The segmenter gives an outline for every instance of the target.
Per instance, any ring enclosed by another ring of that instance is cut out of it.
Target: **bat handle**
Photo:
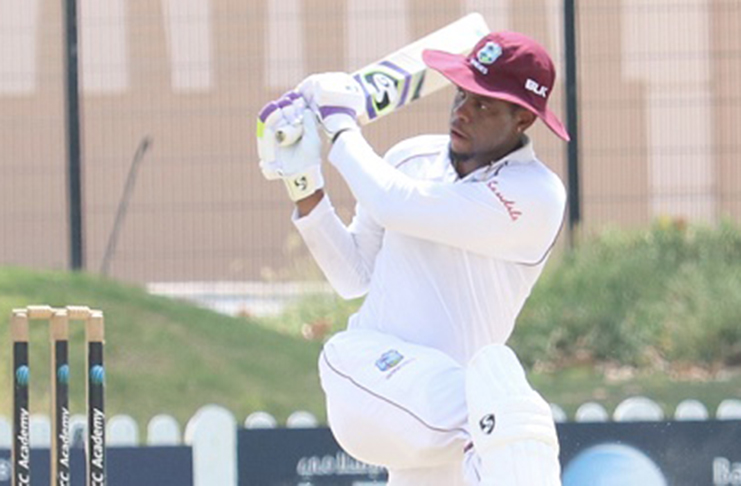
[[[276,131],[275,135],[277,144],[283,147],[289,146],[297,142],[301,138],[303,131],[302,125],[289,125]]]

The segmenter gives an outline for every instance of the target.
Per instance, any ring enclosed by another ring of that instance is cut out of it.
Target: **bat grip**
[[[290,146],[295,143],[301,138],[303,131],[302,125],[288,125],[276,131],[275,135],[277,144],[282,147]]]

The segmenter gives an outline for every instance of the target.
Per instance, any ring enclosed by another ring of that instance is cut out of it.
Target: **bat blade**
[[[435,49],[457,54],[467,54],[489,30],[484,18],[478,13],[471,13],[352,73],[364,91],[366,99],[366,111],[357,118],[360,125],[369,124],[419,99],[429,95],[445,87],[449,82],[442,75],[426,66],[422,58],[422,52],[427,49]],[[301,126],[290,126],[276,132],[276,139],[279,145],[287,146],[296,142],[301,136]]]

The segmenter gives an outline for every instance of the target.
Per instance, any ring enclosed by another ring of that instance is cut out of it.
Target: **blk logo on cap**
[[[548,92],[548,86],[540,85],[537,81],[528,78],[525,84],[525,88],[530,91],[543,98],[547,98]]]

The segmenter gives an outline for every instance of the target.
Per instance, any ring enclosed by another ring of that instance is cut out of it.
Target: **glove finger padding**
[[[302,129],[302,136],[294,146],[285,147],[281,146],[277,146],[275,150],[277,160],[294,159],[301,160],[301,155],[306,164],[296,164],[295,166],[290,164],[284,164],[282,169],[285,175],[290,175],[294,168],[304,165],[311,165],[316,161],[321,162],[321,152],[322,142],[318,134],[317,119],[313,112],[309,109],[304,109],[300,116],[300,125]]]
[[[307,109],[303,111],[302,122],[302,136],[296,144],[286,147],[276,146],[276,160],[280,162],[279,172],[286,186],[290,198],[294,201],[306,198],[325,185],[321,171],[321,141],[318,134],[317,123],[315,116],[311,110]]]
[[[362,88],[356,80],[349,74],[340,72],[332,72],[309,76],[295,89],[305,98],[310,108],[314,111],[327,135],[331,140],[338,133],[344,130],[358,129],[357,118],[365,112],[365,96]]]
[[[259,111],[257,122],[257,133],[256,133],[258,153],[262,168],[263,162],[269,164],[275,160],[275,147],[281,142],[278,138],[278,133],[294,133],[296,139],[300,136],[303,113],[306,107],[306,103],[299,93],[290,90],[277,100],[268,103]],[[266,179],[272,179],[266,175]],[[287,145],[284,140],[282,144]],[[264,169],[262,174],[266,174]]]

